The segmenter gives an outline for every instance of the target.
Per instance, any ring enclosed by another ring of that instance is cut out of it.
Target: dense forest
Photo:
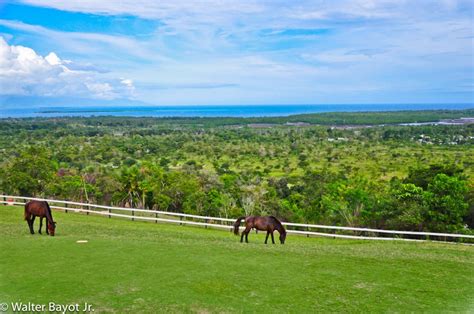
[[[474,116],[474,110],[452,111],[361,113],[330,113],[271,118],[131,118],[111,117],[2,119],[0,125],[0,191],[7,194],[44,197],[225,217],[255,214],[272,214],[286,221],[410,230],[472,233],[474,226],[474,124],[444,125],[396,125],[403,122],[423,122]]]

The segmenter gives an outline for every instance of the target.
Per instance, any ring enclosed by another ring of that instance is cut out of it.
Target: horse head
[[[282,232],[281,234],[280,232],[280,237],[279,237],[281,244],[284,244],[286,239],[286,232]]]
[[[50,236],[54,236],[55,234],[56,222],[52,221],[54,222],[49,222],[48,221],[47,226],[49,233]]]

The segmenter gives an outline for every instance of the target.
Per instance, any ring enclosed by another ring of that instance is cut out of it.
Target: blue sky
[[[102,1],[84,0],[80,1],[42,0],[7,1],[0,2],[0,96],[22,97],[95,99],[118,103],[128,100],[156,105],[243,104],[412,103],[474,103],[474,6],[471,0],[408,1],[404,0],[272,1],[205,0],[197,1],[149,1],[142,0]]]

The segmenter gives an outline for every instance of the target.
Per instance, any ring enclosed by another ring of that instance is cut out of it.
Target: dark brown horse
[[[245,224],[246,228],[242,233],[240,242],[242,242],[245,235],[245,240],[248,244],[248,235],[252,228],[263,231],[267,231],[265,240],[265,244],[267,244],[268,237],[271,235],[272,243],[275,244],[273,233],[276,229],[280,233],[280,237],[279,237],[281,244],[284,244],[286,237],[286,230],[278,219],[273,216],[263,216],[265,217],[257,216],[250,216],[246,217],[240,217],[235,221],[234,225],[234,234],[239,236],[239,228],[242,219],[245,219]]]
[[[25,208],[24,217],[28,224],[31,234],[34,234],[33,226],[35,218],[38,217],[40,218],[40,224],[39,231],[40,235],[43,223],[43,218],[46,218],[46,233],[54,237],[55,232],[56,222],[53,221],[51,210],[49,204],[45,201],[40,201],[32,200],[25,204]]]

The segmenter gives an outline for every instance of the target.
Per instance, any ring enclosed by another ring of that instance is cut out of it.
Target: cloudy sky
[[[0,97],[64,97],[113,101],[130,100],[157,105],[236,104],[411,103],[474,103],[474,2],[470,0],[385,0],[277,1],[211,0],[183,1],[110,0],[96,1],[31,0],[17,1],[0,0]]]

